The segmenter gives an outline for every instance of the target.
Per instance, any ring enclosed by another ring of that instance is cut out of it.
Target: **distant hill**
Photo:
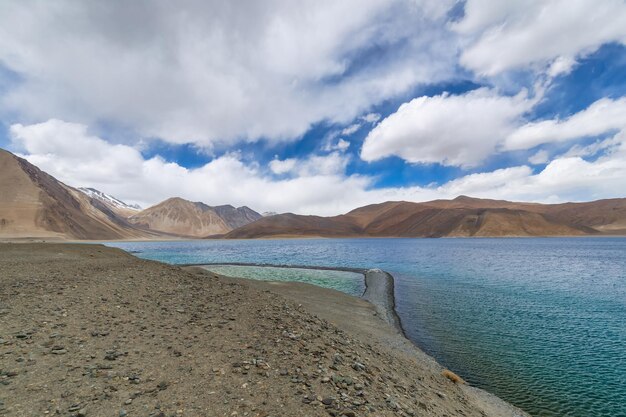
[[[246,206],[236,208],[231,205],[223,205],[219,206],[211,207],[222,219],[231,230],[244,226],[261,218],[262,215],[251,209]]]
[[[326,217],[283,214],[263,218],[226,234],[224,238],[300,237],[305,236],[334,237],[495,237],[504,236],[575,236],[605,234],[626,234],[626,199],[601,200],[587,203],[548,204],[526,203],[481,199],[461,196],[451,200],[438,200],[421,203],[399,201],[370,205],[353,210],[346,214],[332,217]]]
[[[103,203],[76,189],[62,183],[25,160],[0,149],[0,237],[20,238],[25,237],[84,239],[98,240],[144,238],[155,237],[152,233],[137,229]]]
[[[260,214],[246,207],[237,208],[227,205],[212,207],[200,202],[191,202],[178,197],[168,199],[158,204],[133,215],[129,217],[128,221],[138,227],[149,230],[168,233],[188,237],[204,237],[210,235],[218,235],[228,233],[234,229],[248,224],[260,218]]]

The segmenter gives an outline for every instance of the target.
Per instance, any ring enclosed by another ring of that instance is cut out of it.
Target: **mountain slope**
[[[262,218],[262,215],[251,209],[245,206],[236,208],[231,205],[224,205],[213,207],[212,208],[231,230],[238,228]]]
[[[189,237],[204,237],[210,235],[218,235],[227,233],[235,228],[245,225],[261,217],[261,215],[246,207],[235,208],[229,205],[212,207],[200,202],[193,202],[178,198],[171,198],[133,215],[128,218],[129,222],[141,228]]]
[[[479,199],[461,196],[453,200],[437,200],[423,203],[403,202],[389,202],[362,207],[340,216],[328,217],[306,216],[287,214],[266,217],[226,234],[225,238],[254,238],[278,236],[363,237],[444,237],[553,236],[572,236],[602,234],[626,234],[626,199],[603,200],[586,203],[570,203],[550,205]]]
[[[0,149],[0,237],[48,237],[101,240],[112,239],[144,238],[152,235],[130,226],[125,220],[109,209],[83,193],[62,183],[25,160]]]
[[[92,188],[78,188],[78,190],[82,192],[91,198],[100,202],[107,206],[110,209],[118,214],[123,217],[128,217],[140,211],[141,207],[138,205],[134,205],[128,204],[114,197],[104,193],[96,189]]]

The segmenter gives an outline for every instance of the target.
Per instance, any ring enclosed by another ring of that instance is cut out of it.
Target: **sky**
[[[343,213],[360,206],[391,200],[423,201],[467,195],[476,197],[552,203],[626,197],[626,0],[337,0],[194,1],[0,0],[0,147],[20,155],[70,186],[96,188],[120,199],[146,207],[173,196],[214,204],[246,205],[258,211],[327,215]]]

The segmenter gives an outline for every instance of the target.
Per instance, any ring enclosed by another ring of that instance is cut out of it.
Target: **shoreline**
[[[366,287],[365,292],[359,297],[344,293],[340,291],[307,283],[282,281],[269,281],[219,275],[222,279],[245,283],[256,288],[264,289],[291,297],[298,302],[303,302],[303,298],[309,298],[308,293],[322,293],[321,297],[305,305],[323,318],[328,310],[333,310],[329,304],[336,303],[350,305],[347,309],[358,317],[357,321],[373,327],[375,323],[367,322],[363,317],[363,313],[358,311],[359,306],[348,304],[349,299],[366,301],[374,311],[371,312],[377,321],[381,321],[390,332],[381,331],[375,332],[382,342],[396,350],[416,358],[426,364],[438,373],[448,370],[433,357],[424,352],[415,342],[408,338],[395,308],[395,288],[393,275],[381,269],[366,269],[343,267],[302,266],[247,263],[213,263],[209,264],[196,264],[184,266],[184,268],[199,269],[206,273],[211,271],[205,266],[222,265],[272,267],[325,270],[338,270],[363,273]],[[464,384],[457,385],[472,398],[472,403],[480,407],[487,415],[501,417],[531,417],[529,414],[503,399],[481,388]],[[358,325],[347,325],[354,319],[348,314],[337,324],[349,331],[359,331],[367,333],[367,329],[358,329]],[[333,301],[332,292],[336,297]]]
[[[400,318],[396,310],[395,293],[395,279],[389,272],[379,269],[371,269],[348,267],[312,266],[284,264],[255,263],[233,262],[226,262],[216,263],[198,263],[176,264],[176,265],[184,268],[191,267],[198,267],[210,270],[204,267],[217,266],[245,266],[274,268],[301,269],[352,272],[363,275],[365,290],[359,298],[368,301],[377,308],[379,316],[408,340]]]
[[[184,268],[139,258],[121,250],[100,245],[46,244],[6,245],[0,253],[0,303],[3,318],[0,322],[0,357],[7,360],[2,376],[8,396],[0,398],[0,410],[19,415],[109,415],[113,409],[121,415],[247,415],[256,417],[273,415],[360,416],[465,415],[469,417],[528,416],[523,412],[483,390],[452,382],[441,373],[445,369],[386,322],[371,302],[336,291],[301,283],[260,281],[221,277],[199,267]],[[370,287],[388,288],[389,277],[378,272]]]
[[[258,280],[215,274],[227,282],[242,284],[253,288],[278,294],[298,303],[317,316],[330,321],[348,333],[366,335],[370,341],[384,345],[398,353],[416,360],[433,374],[440,376],[446,369],[437,360],[420,349],[414,342],[407,338],[403,330],[397,327],[380,313],[381,308],[365,298],[351,295],[334,289],[321,287],[313,284],[298,282]],[[453,384],[467,396],[466,401],[480,409],[483,417],[531,417],[529,414],[501,398],[483,389],[463,383]],[[386,288],[387,292],[376,290],[376,297],[385,296],[390,287],[389,274],[379,270],[370,270],[376,273],[374,282],[384,282],[379,288]],[[184,267],[201,274],[214,274],[213,272],[200,266]]]

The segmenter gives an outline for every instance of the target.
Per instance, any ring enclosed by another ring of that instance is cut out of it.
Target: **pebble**
[[[357,362],[355,362],[352,366],[353,369],[357,371],[364,371],[366,368],[364,364]]]

